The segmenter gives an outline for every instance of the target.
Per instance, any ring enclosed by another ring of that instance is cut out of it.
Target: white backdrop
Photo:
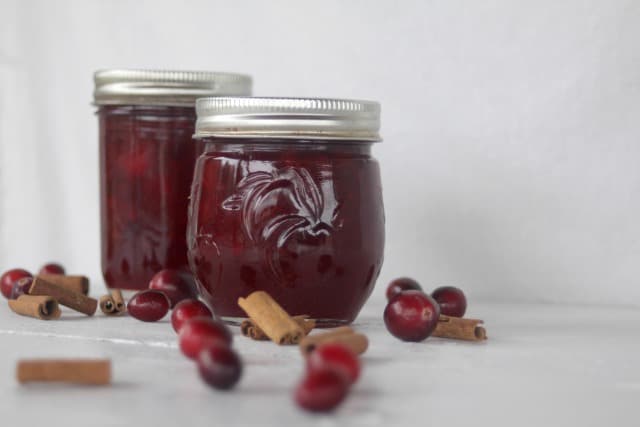
[[[99,277],[99,238],[97,126],[91,105],[92,73],[98,68],[121,67],[204,69],[252,73],[255,94],[370,98],[382,102],[384,142],[374,150],[382,165],[387,217],[386,263],[374,297],[381,298],[388,278],[411,274],[428,287],[446,283],[460,285],[474,298],[504,301],[521,300],[640,305],[640,2],[631,0],[547,1],[325,1],[314,3],[295,1],[60,1],[0,0],[0,271],[16,265],[34,269],[48,259],[62,261],[71,271]]]

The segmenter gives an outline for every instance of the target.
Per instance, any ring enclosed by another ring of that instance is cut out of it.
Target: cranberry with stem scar
[[[188,277],[188,274],[176,270],[164,269],[155,274],[152,278],[149,284],[149,289],[159,290],[165,293],[171,302],[171,307],[173,307],[182,300],[189,299],[193,299],[197,298],[197,291],[195,283],[192,277]]]
[[[186,322],[181,328],[179,334],[179,346],[183,354],[191,359],[195,359],[201,351],[211,345],[218,344],[230,346],[232,339],[232,335],[227,326],[220,322],[212,319],[198,317]]]
[[[402,292],[391,299],[388,303],[384,311],[384,321],[387,328],[391,334],[400,339],[406,341],[421,341],[429,337],[437,325],[440,314],[440,309],[436,301],[428,295],[420,291],[412,290]]]
[[[421,285],[415,280],[411,278],[407,277],[404,277],[395,279],[389,283],[386,292],[386,296],[389,301],[396,295],[404,291],[411,290],[416,290],[421,291],[422,289]]]
[[[215,388],[220,389],[230,389],[237,383],[242,374],[242,363],[237,353],[226,344],[217,343],[208,346],[199,352],[197,360],[198,370],[201,377],[206,383]]]
[[[10,297],[10,299],[16,299],[20,296],[28,293],[28,291],[31,286],[33,282],[33,277],[24,277],[17,280],[13,285]]]
[[[340,404],[346,396],[350,387],[348,379],[340,372],[326,367],[320,369],[310,370],[295,390],[294,394],[294,398],[298,405],[304,409],[315,412],[330,411]]]
[[[440,287],[433,291],[431,295],[439,305],[441,314],[454,317],[463,317],[466,311],[467,305],[466,297],[461,289],[451,286],[443,286],[445,287]]]
[[[178,303],[173,309],[171,317],[171,321],[173,328],[176,332],[179,332],[182,326],[188,321],[194,318],[200,317],[211,318],[213,317],[211,310],[201,301],[193,299],[185,300]]]
[[[40,269],[38,274],[51,274],[64,275],[65,273],[65,268],[61,265],[57,263],[47,263]]]
[[[16,281],[24,277],[32,277],[31,273],[23,269],[18,268],[7,271],[0,276],[0,290],[5,297],[5,298],[10,299],[13,285]]]
[[[131,316],[139,320],[147,322],[154,322],[163,318],[169,310],[170,302],[166,295],[160,291],[152,290],[147,290],[136,293],[130,300],[127,305],[127,310]]]
[[[345,345],[338,343],[327,343],[321,345],[309,354],[307,358],[307,369],[311,371],[325,368],[329,368],[343,373],[352,385],[356,382],[360,373],[360,362],[357,355]]]

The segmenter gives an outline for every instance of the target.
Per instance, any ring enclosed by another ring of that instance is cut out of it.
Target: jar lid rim
[[[381,141],[379,133],[381,108],[378,102],[366,100],[327,98],[256,97],[209,97],[196,100],[197,120],[195,134],[196,138],[208,137],[253,138],[276,138],[338,140],[347,140],[369,142]]]
[[[94,105],[156,105],[179,106],[193,106],[198,98],[210,96],[220,96],[251,95],[252,79],[249,75],[235,73],[207,71],[157,70],[146,69],[105,69],[94,72]]]

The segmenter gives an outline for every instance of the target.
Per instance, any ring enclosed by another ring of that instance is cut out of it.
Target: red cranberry
[[[294,397],[299,406],[310,411],[328,411],[333,409],[345,399],[349,389],[349,381],[341,372],[326,368],[309,371],[304,379],[297,387],[295,391]]]
[[[195,283],[192,277],[185,273],[175,270],[166,269],[160,271],[153,276],[149,284],[149,289],[153,289],[161,291],[165,293],[171,302],[171,307],[174,307],[176,304],[185,299],[195,299],[198,295]]]
[[[174,308],[171,317],[171,321],[173,328],[178,333],[184,323],[194,318],[199,317],[212,318],[213,315],[209,308],[201,301],[193,299],[185,300],[178,303]]]
[[[466,311],[467,305],[466,297],[461,289],[451,286],[443,286],[445,287],[440,287],[433,291],[431,295],[439,305],[441,314],[456,317],[463,317]]]
[[[384,311],[384,321],[386,326],[390,333],[396,337],[405,341],[421,341],[427,338],[433,331],[437,324],[440,313],[439,307],[436,301],[428,295],[420,291],[412,290],[402,292],[391,299],[388,303]]]
[[[205,348],[199,353],[197,361],[199,373],[202,379],[208,384],[217,389],[230,389],[237,383],[241,376],[242,372],[242,363],[237,353],[230,348],[227,344],[221,344],[213,344]]]
[[[307,370],[314,370],[328,368],[341,372],[345,375],[351,384],[355,383],[359,377],[360,369],[360,363],[357,355],[347,347],[342,344],[336,343],[328,343],[321,345],[311,352],[307,358]]]
[[[405,277],[401,277],[403,278],[398,278],[390,282],[386,291],[386,296],[389,301],[396,295],[401,292],[409,290],[417,290],[421,292],[422,288],[418,282],[411,278]]]
[[[16,299],[20,296],[28,293],[28,291],[31,286],[33,282],[33,277],[24,277],[17,280],[13,285],[10,297],[10,299]]]
[[[57,263],[48,263],[41,268],[38,274],[53,274],[64,275],[65,273],[65,268],[61,265]]]
[[[154,290],[147,290],[136,293],[130,300],[127,305],[127,310],[131,316],[139,320],[147,322],[154,322],[163,318],[168,312],[170,304],[169,300],[164,293]]]
[[[5,297],[6,298],[11,298],[11,294],[14,283],[19,279],[26,277],[32,277],[32,275],[27,271],[23,269],[13,269],[5,272],[0,278],[0,290]]]
[[[232,335],[227,327],[222,323],[212,319],[199,317],[187,321],[181,328],[179,334],[179,346],[184,355],[191,359],[195,359],[202,350],[214,344],[226,345],[229,346],[232,341]]]

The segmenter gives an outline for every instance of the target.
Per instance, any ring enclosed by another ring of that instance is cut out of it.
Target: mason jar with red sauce
[[[385,234],[383,202],[379,166],[371,154],[372,143],[379,141],[380,106],[376,102],[328,99],[262,98],[227,97],[199,99],[197,103],[197,120],[195,138],[207,146],[197,161],[191,193],[188,232],[189,261],[204,298],[223,319],[234,324],[246,316],[236,302],[256,290],[267,291],[290,315],[309,315],[323,326],[333,326],[352,322],[371,293],[382,266]]]
[[[102,272],[109,288],[138,289],[147,288],[153,275],[160,270],[170,268],[189,274],[186,240],[188,198],[196,159],[203,151],[203,143],[192,139],[196,119],[195,99],[203,96],[250,95],[252,81],[248,76],[226,73],[138,70],[112,70],[96,71],[94,97],[99,123],[101,227]]]

